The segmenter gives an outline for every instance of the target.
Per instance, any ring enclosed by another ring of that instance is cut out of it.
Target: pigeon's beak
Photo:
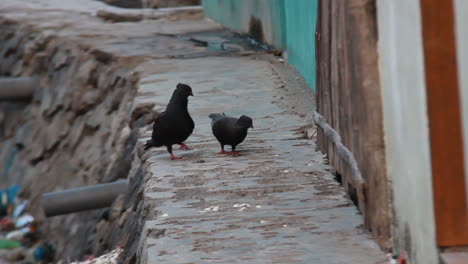
[[[194,96],[192,91],[191,93],[190,91],[189,96]]]
[[[250,128],[254,129],[253,125],[250,125]]]

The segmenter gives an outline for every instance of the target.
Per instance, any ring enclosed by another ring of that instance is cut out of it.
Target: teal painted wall
[[[285,50],[288,63],[295,66],[307,82],[310,87],[315,90],[315,30],[317,15],[317,10],[318,0],[203,0],[202,2],[206,15],[225,26],[236,31],[247,33],[249,29],[250,22],[253,17],[261,21],[263,30],[264,41],[278,48]]]
[[[286,41],[287,59],[288,63],[294,65],[304,78],[312,89],[315,90],[316,83],[315,60],[315,36],[318,4],[318,0],[285,0],[284,3]]]
[[[239,32],[249,32],[249,26],[251,18],[253,17],[261,21],[263,26],[263,34],[266,42],[278,48],[285,48],[284,34],[284,17],[283,0],[204,0],[202,3],[206,15],[225,26]]]

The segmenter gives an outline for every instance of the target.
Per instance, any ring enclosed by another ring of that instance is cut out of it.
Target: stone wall
[[[117,232],[121,230],[134,228],[140,212],[138,196],[139,183],[144,172],[141,166],[141,162],[135,153],[136,135],[136,126],[129,123],[132,111],[138,77],[116,57],[110,54],[54,36],[50,31],[40,31],[30,26],[23,26],[15,21],[0,19],[0,76],[38,76],[41,81],[41,88],[35,92],[33,100],[27,104],[0,102],[1,124],[0,131],[0,168],[5,168],[7,159],[12,154],[15,144],[22,143],[25,147],[16,156],[6,176],[0,175],[0,188],[16,183],[22,184],[22,196],[31,200],[30,211],[37,213],[39,195],[46,192],[112,181],[132,174],[131,186],[135,191],[128,196],[117,200],[113,208],[43,219],[42,229],[45,239],[53,243],[58,249],[58,258],[74,260],[85,255],[98,254],[119,244],[124,247],[132,238],[121,236],[126,232]],[[138,233],[133,231],[132,237]]]

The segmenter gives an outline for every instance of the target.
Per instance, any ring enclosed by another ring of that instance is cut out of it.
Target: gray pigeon
[[[253,122],[251,118],[247,116],[243,115],[238,119],[233,117],[229,117],[224,114],[217,113],[213,113],[208,116],[212,119],[212,130],[213,134],[217,139],[221,146],[221,150],[218,154],[230,154],[238,157],[239,153],[235,151],[237,145],[241,143],[246,138],[248,129],[253,127]],[[224,145],[231,145],[233,151],[229,152],[224,152]]]

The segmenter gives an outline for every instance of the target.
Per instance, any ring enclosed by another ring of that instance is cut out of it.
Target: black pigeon
[[[188,147],[183,143],[193,132],[195,125],[187,109],[188,101],[188,96],[193,96],[192,90],[189,85],[179,83],[176,88],[164,112],[160,113],[154,122],[151,140],[147,141],[144,149],[146,150],[152,147],[166,146],[172,160],[181,158],[173,155],[172,150],[172,145],[176,144],[181,145],[181,148],[188,149]]]
[[[248,129],[253,127],[253,122],[251,118],[247,116],[242,115],[239,119],[227,116],[223,113],[221,114],[217,113],[213,113],[208,116],[212,119],[212,130],[213,134],[217,139],[221,146],[221,152],[218,154],[231,154],[238,157],[239,153],[235,151],[237,145],[241,143],[246,138]],[[224,145],[231,145],[232,149],[230,153],[224,151]]]

